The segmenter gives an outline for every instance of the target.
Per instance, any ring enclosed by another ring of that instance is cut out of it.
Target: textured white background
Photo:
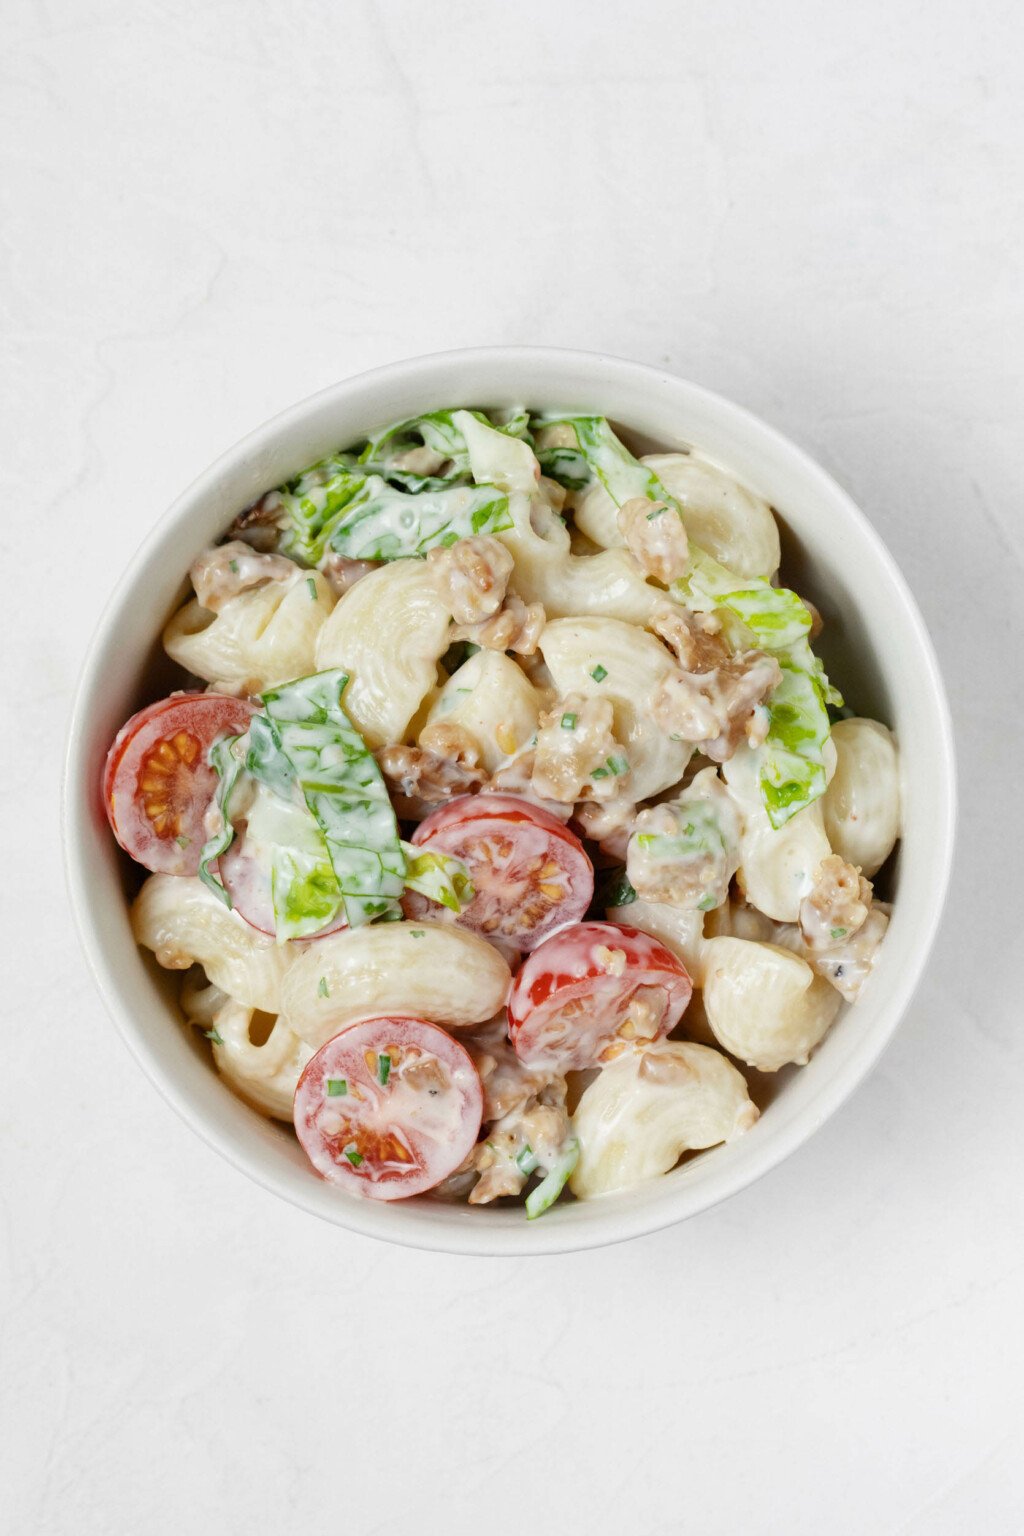
[[[537,1532],[939,1536],[1024,1530],[1021,1291],[1024,1284],[1020,858],[1022,450],[1022,13],[1012,2],[699,0],[619,4],[303,0],[5,0],[2,25],[4,367],[3,852],[20,873],[5,884],[0,1212],[0,1530],[137,1536],[335,1529],[361,1536]],[[815,1142],[751,1191],[688,1225],[615,1250],[521,1264],[408,1254],[315,1224],[248,1184],[181,1127],[128,1060],[88,982],[63,896],[56,794],[66,713],[84,645],[122,564],[164,506],[220,450],[272,412],[336,378],[403,355],[497,340],[600,348],[664,365],[735,397],[808,446],[857,496],[903,565],[935,634],[958,726],[963,809],[953,897],[928,982],[880,1069]]]

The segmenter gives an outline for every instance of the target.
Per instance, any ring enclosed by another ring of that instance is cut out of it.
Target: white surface
[[[1022,1034],[1012,966],[1020,951],[1021,490],[1020,105],[1016,74],[1024,24],[1011,6],[724,4],[362,6],[53,0],[4,10],[4,285],[12,356],[0,377],[8,418],[3,466],[5,553],[26,558],[8,597],[4,842],[23,875],[8,893],[2,1122],[3,1212],[0,1529],[16,1532],[245,1532],[341,1522],[360,1536],[585,1529],[590,1533],[1017,1533],[1024,1521],[1019,1380],[1023,1354]],[[873,1078],[829,1126],[785,1166],[721,1209],[652,1239],[569,1259],[466,1261],[397,1251],[314,1223],[249,1184],[195,1140],[138,1075],[91,992],[64,907],[55,806],[64,717],[80,654],[126,547],[220,449],[278,407],[339,376],[400,355],[491,340],[601,347],[671,367],[746,403],[804,444],[851,489],[898,557],[932,625],[960,730],[963,828],[953,897],[933,978]]]

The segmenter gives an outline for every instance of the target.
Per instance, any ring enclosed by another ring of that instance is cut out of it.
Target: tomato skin
[[[246,923],[257,931],[272,937],[277,936],[269,880],[254,858],[246,853],[244,829],[217,861],[216,870],[225,889],[231,899],[232,907]],[[304,942],[317,940],[347,928],[347,919],[343,905],[332,923],[315,933],[304,936]]]
[[[693,984],[682,962],[654,937],[627,926],[605,922],[587,922],[560,929],[528,956],[514,981],[508,1009],[510,1039],[521,1060],[530,1067],[544,1066],[563,1072],[601,1065],[627,1046],[630,1039],[662,1038],[675,1027],[689,1002]],[[631,1034],[630,1005],[635,1013],[640,1008],[639,1028]]]
[[[205,836],[203,820],[217,787],[217,773],[207,760],[208,749],[220,736],[245,732],[258,705],[246,699],[210,693],[180,693],[156,702],[133,715],[117,734],[108,753],[103,772],[103,795],[108,820],[117,842],[135,860],[151,871],[179,875],[196,875]]]
[[[431,917],[452,920],[501,944],[529,953],[555,930],[580,919],[593,899],[594,870],[580,840],[550,812],[518,796],[489,794],[461,796],[439,807],[419,825],[412,837],[413,844],[462,858],[477,891],[472,901],[456,916],[414,892],[407,892],[402,904],[408,918]]]
[[[373,1016],[351,1023],[319,1049],[304,1068],[295,1092],[293,1115],[298,1140],[318,1175],[362,1197],[387,1201],[408,1198],[432,1189],[463,1163],[476,1143],[483,1117],[483,1090],[475,1065],[465,1048],[442,1028],[413,1015]],[[388,1073],[382,1082],[380,1056],[387,1055]],[[329,1092],[340,1080],[345,1085],[343,1094]]]

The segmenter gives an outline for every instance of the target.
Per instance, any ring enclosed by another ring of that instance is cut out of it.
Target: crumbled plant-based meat
[[[817,951],[828,949],[856,934],[866,921],[872,903],[872,885],[857,869],[835,853],[823,860],[817,871],[812,888],[801,903],[799,917],[801,932],[808,948]]]
[[[602,802],[616,798],[628,792],[630,773],[628,758],[614,735],[614,711],[610,700],[570,692],[540,716],[533,774],[533,788],[543,797],[569,805],[582,798]]]
[[[451,641],[468,641],[487,649],[513,652],[520,655],[531,656],[536,653],[540,637],[546,622],[545,610],[540,603],[525,604],[517,594],[509,593],[496,613],[478,623],[454,625],[450,632]]]
[[[776,659],[758,651],[748,651],[728,657],[710,670],[690,672],[681,669],[665,678],[652,700],[652,715],[659,727],[672,738],[698,744],[705,755],[715,762],[727,761],[747,737],[748,722],[781,681],[782,672]]]
[[[889,908],[887,904],[875,902],[871,907],[865,920],[853,934],[826,950],[807,951],[807,958],[817,973],[830,982],[848,1002],[855,1002],[872,968],[889,923]]]
[[[487,536],[461,538],[451,545],[430,550],[427,557],[428,566],[437,592],[450,611],[457,625],[474,626],[492,618],[502,606],[514,562],[511,554],[497,539]]]
[[[238,516],[229,531],[229,537],[233,540],[238,540],[261,552],[267,552],[275,549],[281,532],[289,527],[290,519],[279,491],[273,490],[265,495]]]
[[[321,564],[320,569],[335,595],[340,598],[365,576],[379,568],[382,562],[352,559],[329,551]]]
[[[217,613],[225,603],[242,592],[271,581],[296,581],[301,574],[298,565],[283,556],[256,552],[249,544],[239,539],[205,550],[192,565],[190,575],[200,606]]]
[[[437,805],[458,795],[472,792],[480,788],[486,778],[486,772],[479,764],[479,753],[470,735],[457,725],[441,723],[424,729],[417,747],[400,744],[380,748],[375,755],[395,804],[398,815],[406,819],[421,819]]]
[[[684,574],[688,561],[688,540],[681,516],[676,508],[663,501],[652,501],[645,497],[627,499],[618,510],[617,522],[628,549],[646,575],[666,585]]]

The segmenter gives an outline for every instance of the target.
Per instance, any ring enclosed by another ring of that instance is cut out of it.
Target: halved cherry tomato
[[[359,1195],[384,1201],[406,1198],[436,1187],[465,1160],[477,1140],[483,1113],[483,1094],[479,1075],[467,1051],[438,1025],[410,1016],[372,1017],[350,1025],[326,1043],[308,1062],[299,1080],[294,1099],[294,1121],[298,1138],[312,1165],[321,1176]]]
[[[217,861],[217,871],[231,899],[233,909],[253,928],[268,935],[275,936],[276,928],[269,877],[264,866],[246,850],[244,826],[229,848]],[[348,927],[343,906],[331,924],[306,937],[317,940]]]
[[[515,795],[463,795],[438,808],[419,825],[412,839],[414,844],[459,857],[466,865],[476,893],[455,921],[490,938],[504,940],[523,952],[533,949],[556,928],[576,921],[587,910],[593,895],[593,868],[578,838],[552,814]],[[408,892],[403,903],[407,916],[443,918],[446,909],[416,893]]]
[[[258,706],[245,699],[210,693],[175,695],[154,703],[132,716],[117,734],[106,759],[103,787],[107,816],[119,845],[148,870],[178,875],[194,875],[198,870],[205,835],[203,820],[217,787],[217,773],[208,760],[208,750],[221,735],[244,733]]]
[[[689,1001],[693,986],[684,965],[664,946],[646,933],[614,923],[590,922],[570,926],[552,936],[526,959],[515,980],[508,1008],[510,1037],[521,1060],[530,1067],[545,1067],[562,1073],[606,1064],[634,1042],[664,1037],[678,1022]]]

